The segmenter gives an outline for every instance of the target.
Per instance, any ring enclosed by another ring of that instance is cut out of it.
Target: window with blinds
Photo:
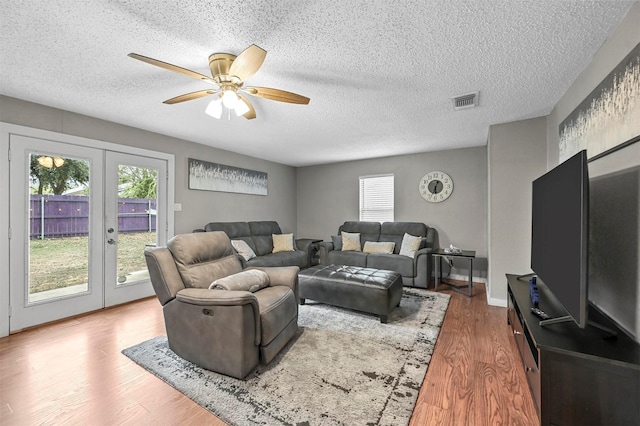
[[[387,175],[365,176],[359,178],[360,185],[359,188],[359,221],[376,221],[381,222],[390,221],[394,221],[394,175]]]

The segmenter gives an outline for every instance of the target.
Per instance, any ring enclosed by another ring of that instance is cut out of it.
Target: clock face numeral
[[[445,200],[453,193],[453,182],[449,175],[440,171],[432,171],[422,177],[419,183],[419,190],[420,194],[426,201],[433,202],[440,202]]]

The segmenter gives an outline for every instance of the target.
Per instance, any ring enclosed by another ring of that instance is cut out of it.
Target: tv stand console
[[[577,424],[602,425],[636,425],[640,416],[640,345],[623,332],[615,323],[590,306],[589,318],[617,333],[617,338],[612,339],[610,334],[591,326],[581,330],[574,322],[558,323],[549,328],[541,326],[540,321],[530,310],[532,306],[529,295],[528,283],[519,280],[517,275],[507,274],[508,288],[508,304],[507,319],[523,362],[525,373],[542,425],[573,425]],[[539,307],[552,317],[566,316],[566,312],[547,288],[538,281]]]

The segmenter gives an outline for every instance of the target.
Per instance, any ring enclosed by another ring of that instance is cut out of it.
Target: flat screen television
[[[532,182],[532,219],[531,268],[537,276],[547,287],[567,311],[568,316],[548,320],[540,323],[553,323],[573,320],[580,328],[586,328],[588,319],[588,273],[589,181],[586,150],[583,150]]]

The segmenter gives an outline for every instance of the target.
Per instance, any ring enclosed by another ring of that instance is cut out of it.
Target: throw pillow
[[[246,242],[242,240],[230,240],[233,247],[238,253],[239,255],[243,257],[245,261],[247,261],[257,256],[256,254]]]
[[[334,246],[334,250],[340,251],[341,249],[342,251],[342,237],[340,236],[331,236],[332,241]]]
[[[269,286],[270,282],[269,276],[264,271],[251,269],[252,270],[247,270],[221,278],[212,282],[209,288],[212,289],[222,290],[243,291],[255,292],[261,289]]]
[[[273,248],[272,252],[275,253],[281,252],[294,251],[293,238],[293,233],[287,234],[272,234],[273,244]]]
[[[392,254],[395,246],[395,242],[374,242],[368,241],[364,243],[363,252],[369,253],[384,254]]]
[[[402,241],[399,254],[407,257],[414,258],[416,253],[421,245],[422,237],[417,236],[413,236],[407,233],[405,233]]]
[[[341,233],[342,243],[342,251],[362,251],[361,246],[360,237],[360,233],[350,233],[342,231]]]

